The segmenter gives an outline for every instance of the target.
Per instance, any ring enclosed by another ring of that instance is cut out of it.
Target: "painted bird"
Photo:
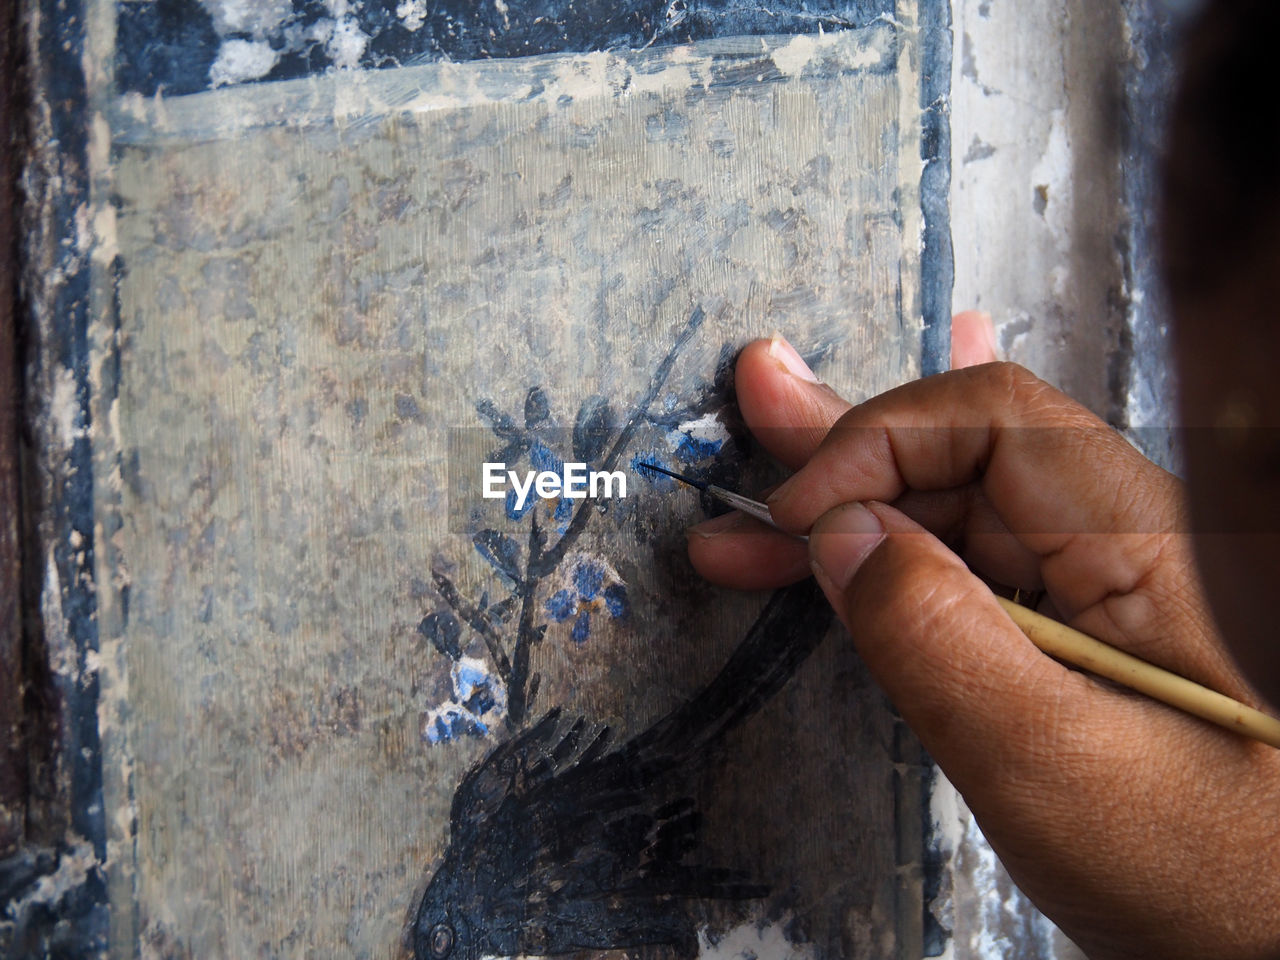
[[[689,794],[717,744],[785,685],[800,664],[821,641],[832,619],[831,609],[811,580],[776,592],[717,676],[697,694],[641,733],[614,747],[609,729],[590,726],[584,719],[566,720],[557,709],[488,754],[461,781],[452,800],[450,845],[415,910],[410,933],[416,960],[477,960],[482,956],[557,955],[583,950],[668,945],[688,957],[697,952],[696,928],[687,908],[691,900],[760,898],[769,890],[734,871],[687,862],[698,844],[701,817]]]

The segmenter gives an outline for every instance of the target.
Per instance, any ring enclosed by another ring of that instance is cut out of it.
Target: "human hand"
[[[1280,753],[1065,667],[1039,652],[1006,616],[977,574],[1005,586],[1042,591],[1065,623],[1247,703],[1258,700],[1225,653],[1209,620],[1191,561],[1181,486],[1083,408],[1016,365],[990,364],[918,380],[853,408],[816,380],[785,341],[757,341],[742,351],[735,377],[743,418],[766,448],[796,474],[768,498],[773,518],[785,529],[811,536],[807,545],[736,513],[691,528],[688,551],[697,570],[715,582],[754,590],[778,586],[814,572],[873,674],[962,795],[1017,884],[1092,957],[1275,957],[1280,950],[1280,834],[1275,825],[1280,793]]]

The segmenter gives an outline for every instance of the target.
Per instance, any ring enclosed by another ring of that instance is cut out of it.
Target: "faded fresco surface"
[[[166,99],[126,95],[112,104],[110,185],[117,253],[98,362],[118,365],[118,394],[99,398],[99,510],[115,533],[101,553],[104,766],[115,953],[162,957],[451,956],[620,949],[647,955],[881,957],[920,948],[919,812],[901,800],[903,772],[914,758],[856,658],[817,614],[811,590],[767,600],[697,583],[683,554],[683,526],[705,513],[696,493],[645,479],[632,465],[641,458],[747,489],[776,476],[744,439],[730,404],[732,353],[751,338],[782,328],[826,380],[858,398],[920,373],[919,81],[911,5],[861,30],[786,38],[723,39],[633,54],[552,55],[505,63],[444,64],[289,81]],[[579,459],[628,473],[628,497],[606,505],[552,498],[527,504],[480,499],[479,459],[493,457],[523,471]],[[425,916],[416,946],[405,929]]]

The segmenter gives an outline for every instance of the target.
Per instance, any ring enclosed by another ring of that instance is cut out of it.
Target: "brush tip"
[[[637,468],[642,468],[653,473],[662,474],[694,487],[700,490],[706,490],[707,484],[701,481],[683,475],[649,462],[637,461],[636,464]]]

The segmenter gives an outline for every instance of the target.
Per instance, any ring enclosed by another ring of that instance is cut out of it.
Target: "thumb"
[[[869,669],[928,750],[964,793],[966,780],[979,787],[1000,755],[1042,753],[1054,736],[1046,731],[1063,720],[1078,678],[1035,648],[1003,611],[986,585],[968,570],[963,561],[926,530],[889,505],[846,503],[821,516],[809,533],[810,560],[815,576],[851,635]]]

